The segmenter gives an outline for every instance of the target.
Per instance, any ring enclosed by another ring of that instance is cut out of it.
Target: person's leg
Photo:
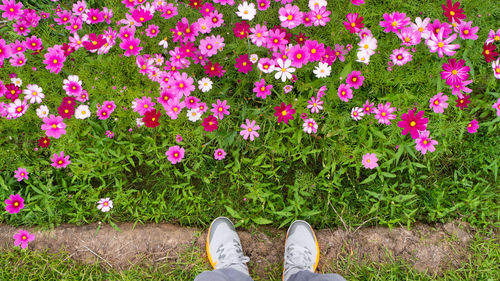
[[[284,265],[283,276],[283,281],[345,281],[344,278],[336,274],[327,274],[323,275],[314,273],[317,267],[319,260],[319,246],[312,227],[306,221],[297,220],[291,224],[288,230],[285,245]]]
[[[240,271],[233,269],[229,268],[225,268],[223,269],[219,269],[212,271],[206,271],[197,276],[194,281],[253,281],[253,279],[247,274],[245,274]]]
[[[296,273],[290,277],[291,278],[287,281],[346,281],[343,277],[337,274],[318,274],[308,271],[301,271],[297,273]]]
[[[215,270],[213,271],[206,271],[196,277],[195,281],[251,281],[246,263],[249,261],[249,257],[244,256],[240,240],[232,222],[228,219],[224,217],[219,217],[213,221],[208,232],[206,246],[207,255],[210,263]]]

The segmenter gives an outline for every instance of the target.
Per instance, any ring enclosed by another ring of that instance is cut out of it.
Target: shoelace
[[[311,268],[314,264],[311,258],[312,254],[308,248],[295,245],[291,245],[286,248],[285,269],[285,275],[289,271],[293,269],[299,269],[300,271],[305,270],[311,270]]]
[[[215,264],[215,269],[228,267],[234,265],[242,265],[245,267],[247,266],[244,264],[250,261],[249,257],[243,255],[241,248],[241,244],[237,240],[233,239],[233,241],[229,243],[221,245],[216,252],[218,255],[218,261],[216,265]]]

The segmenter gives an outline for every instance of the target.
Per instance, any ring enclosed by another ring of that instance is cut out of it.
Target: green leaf
[[[267,224],[271,224],[273,221],[260,217],[256,218],[252,218],[252,222],[253,221],[257,224],[262,225]]]

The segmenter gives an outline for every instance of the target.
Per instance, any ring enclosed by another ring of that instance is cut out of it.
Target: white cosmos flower
[[[364,51],[358,51],[357,55],[358,59],[355,61],[359,62],[364,63],[368,65],[370,61],[370,55]]]
[[[290,67],[291,65],[291,60],[287,59],[284,63],[282,59],[278,59],[277,61],[278,67],[274,68],[277,72],[275,75],[275,79],[277,79],[277,80],[281,78],[282,82],[284,82],[292,78],[292,74],[291,73],[295,72],[295,68]]]
[[[187,116],[190,121],[195,122],[199,120],[201,118],[202,114],[198,109],[191,109],[187,111]]]
[[[42,119],[48,116],[49,114],[49,108],[47,106],[43,105],[41,105],[36,111],[37,116]]]
[[[202,91],[203,92],[207,92],[211,90],[212,88],[212,81],[208,78],[207,77],[200,79],[198,82],[198,89]]]
[[[316,76],[318,78],[324,78],[330,76],[331,72],[331,68],[327,63],[319,62],[319,65],[315,68],[313,72]]]
[[[75,118],[78,119],[85,119],[91,116],[91,112],[88,106],[86,105],[81,105],[77,107],[75,111]]]
[[[250,57],[250,61],[254,64],[258,62],[258,58],[259,59],[257,54],[251,54]]]
[[[351,110],[351,116],[355,121],[361,120],[364,115],[364,111],[363,108],[355,107]]]
[[[103,212],[107,212],[111,209],[113,208],[113,204],[112,200],[109,199],[111,198],[103,198],[98,201],[97,204],[98,204],[97,208]]]
[[[315,10],[313,9],[317,6],[320,8],[326,6],[327,6],[327,1],[325,0],[309,0],[308,6],[310,9],[311,10]]]
[[[15,77],[17,78],[11,78],[11,80],[12,84],[17,85],[15,86],[21,87],[23,83],[23,81],[19,78]]]
[[[358,43],[359,48],[360,47],[358,50],[363,51],[369,54],[370,56],[374,54],[376,49],[377,49],[377,39],[373,37],[369,36],[368,36],[364,38]]]
[[[23,90],[23,94],[25,94],[25,98],[24,99],[29,101],[32,104],[36,102],[37,103],[41,103],[43,98],[46,96],[42,93],[43,91],[43,89],[37,85],[35,85],[29,84],[28,86],[27,84],[27,89]]]
[[[164,38],[159,43],[159,45],[166,49],[167,47],[168,49],[168,43],[167,39],[169,38],[166,37]]]
[[[235,13],[244,20],[251,20],[255,17],[256,13],[255,4],[253,3],[249,3],[246,1],[242,2],[244,3],[238,5],[238,11]]]

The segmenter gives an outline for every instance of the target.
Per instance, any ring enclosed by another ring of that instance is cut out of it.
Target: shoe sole
[[[227,220],[234,226],[230,220],[226,217],[218,217],[212,222],[210,226],[207,234],[206,245],[206,250],[209,262],[214,270],[215,268],[215,264],[216,266],[217,262],[213,262],[209,248],[209,244],[210,238],[211,229],[213,225],[217,220],[221,219],[225,219]]]
[[[294,222],[302,222],[306,223],[309,228],[310,228],[314,238],[317,251],[316,261],[315,262],[313,266],[313,272],[315,272],[319,262],[320,251],[319,250],[319,245],[314,231],[310,224],[305,221],[301,220],[297,220],[297,221],[294,221],[290,226],[287,232],[285,242],[285,247],[288,237],[289,231]],[[285,268],[283,265],[282,281],[284,281],[284,278]]]

